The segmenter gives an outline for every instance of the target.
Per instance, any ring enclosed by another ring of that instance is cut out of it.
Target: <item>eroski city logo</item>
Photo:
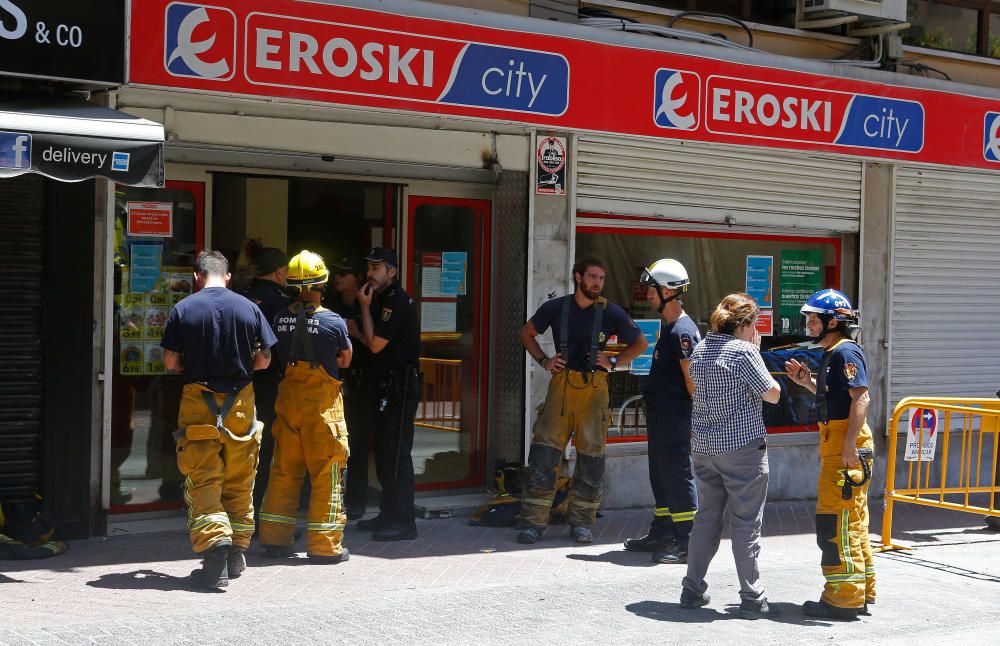
[[[685,130],[692,130],[697,127],[700,108],[700,78],[695,72],[681,71],[662,68],[656,71],[654,79],[654,122],[658,127]]]
[[[984,137],[983,150],[984,157],[988,162],[1000,163],[1000,112],[987,112],[984,121]]]
[[[236,65],[236,15],[230,10],[225,8],[176,2],[167,6],[165,23],[166,27],[165,42],[165,66],[168,72],[174,76],[221,80],[228,80],[234,77]]]

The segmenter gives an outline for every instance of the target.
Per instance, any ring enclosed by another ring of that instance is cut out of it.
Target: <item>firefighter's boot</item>
[[[196,587],[206,589],[219,589],[228,586],[228,555],[231,548],[231,543],[219,543],[202,553],[203,557],[201,569],[194,570],[191,574],[191,581]]]

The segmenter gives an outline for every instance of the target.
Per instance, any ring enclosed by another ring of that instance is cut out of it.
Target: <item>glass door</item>
[[[408,289],[418,307],[421,329],[421,368],[424,374],[422,399],[416,416],[413,458],[418,490],[470,487],[484,484],[487,345],[489,314],[490,240],[490,201],[482,200],[409,196],[408,253],[414,271],[407,272]]]
[[[171,307],[194,291],[193,272],[195,255],[203,248],[205,185],[201,182],[168,181],[162,190],[116,186],[114,258],[114,310],[110,456],[111,513],[130,512],[181,507],[182,478],[176,466],[175,445],[172,434],[176,429],[182,383],[181,376],[167,373],[159,343]]]

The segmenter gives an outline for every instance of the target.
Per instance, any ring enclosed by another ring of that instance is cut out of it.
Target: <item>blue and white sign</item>
[[[838,144],[898,151],[903,152],[919,152],[924,146],[924,110],[922,105],[917,102],[858,94],[852,98],[847,109],[847,113],[841,125],[841,129],[834,142]]]
[[[656,71],[654,79],[654,124],[661,128],[684,130],[693,130],[697,128],[700,111],[701,83],[699,75],[693,72],[660,68]]]
[[[560,117],[568,107],[570,70],[568,62],[562,55],[544,52],[474,43],[468,43],[460,54],[452,70],[452,74],[438,101],[451,104],[500,109]]]
[[[117,172],[128,172],[130,164],[130,153],[120,152],[113,152],[112,155],[111,170]]]
[[[984,137],[983,150],[984,157],[988,162],[1000,163],[1000,112],[987,112],[984,121]]]
[[[165,20],[165,68],[173,76],[219,80],[228,80],[234,77],[236,64],[236,37],[237,33],[236,16],[231,10],[212,6],[175,2],[167,6]],[[200,39],[195,37],[196,29]]]
[[[32,135],[27,133],[0,131],[0,168],[13,169],[31,169]]]
[[[662,324],[660,319],[635,320],[635,322],[648,342],[648,347],[644,352],[632,360],[630,366],[630,374],[644,376],[649,374],[652,364],[655,346],[658,340]]]

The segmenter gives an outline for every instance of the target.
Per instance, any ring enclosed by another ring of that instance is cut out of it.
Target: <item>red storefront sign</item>
[[[159,0],[132,0],[130,83],[141,85],[305,100],[534,124],[565,129],[817,151],[973,167],[1000,168],[1000,101],[958,94],[786,70],[595,42],[582,27],[579,39],[513,31],[299,0],[215,0],[211,5]]]

